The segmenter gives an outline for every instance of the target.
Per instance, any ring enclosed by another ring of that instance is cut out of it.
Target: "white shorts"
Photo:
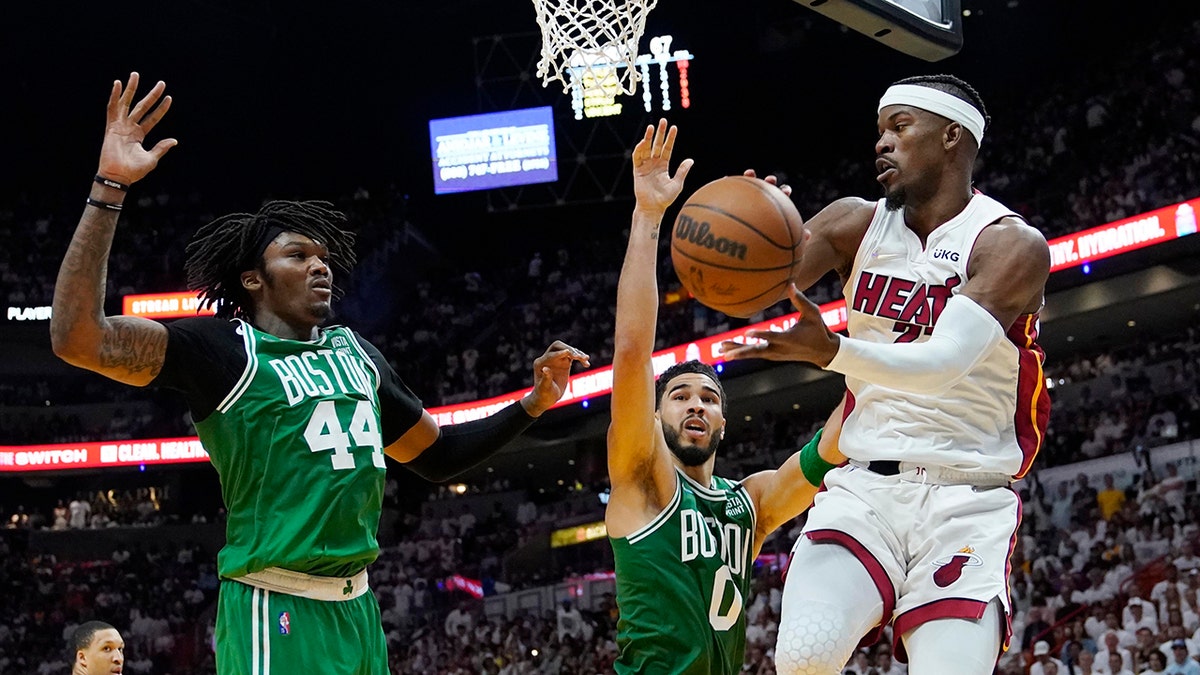
[[[874,581],[884,605],[881,625],[864,638],[864,643],[876,641],[884,624],[892,622],[895,654],[903,654],[901,635],[929,620],[948,618],[980,619],[991,600],[999,598],[1009,619],[1005,621],[1004,649],[1009,643],[1011,616],[1008,586],[1010,560],[1021,515],[1020,499],[1011,488],[1002,486],[947,485],[922,482],[923,470],[915,469],[888,477],[848,464],[829,472],[809,514],[802,535],[812,541],[840,543],[860,560]]]

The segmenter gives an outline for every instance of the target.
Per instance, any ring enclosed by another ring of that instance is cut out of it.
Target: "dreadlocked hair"
[[[340,274],[349,274],[356,260],[353,246],[356,236],[340,226],[347,222],[346,215],[333,209],[333,204],[325,201],[297,201],[276,200],[266,202],[257,213],[236,213],[223,216],[200,228],[186,248],[187,259],[185,265],[188,288],[199,291],[200,307],[215,305],[217,317],[226,318],[250,318],[251,298],[241,284],[240,273],[261,266],[261,249],[270,242],[263,241],[272,228],[304,235],[326,246],[337,279]],[[343,296],[343,290],[335,284],[332,289],[334,299]]]
[[[897,85],[915,85],[924,86],[948,93],[960,99],[969,103],[977,109],[983,117],[985,131],[990,125],[991,119],[980,95],[972,86],[963,80],[953,75],[940,74],[938,75],[925,75],[906,78],[893,83]]]

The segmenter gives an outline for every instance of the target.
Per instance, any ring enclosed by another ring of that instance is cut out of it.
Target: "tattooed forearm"
[[[156,322],[134,317],[105,317],[104,308],[108,258],[117,222],[117,212],[87,206],[75,232],[59,270],[54,293],[50,331],[54,352],[68,362],[129,384],[142,385],[149,383],[161,369],[165,354],[167,334],[164,326]],[[93,188],[92,198],[113,203],[122,196],[96,192],[111,189],[98,185]]]
[[[97,330],[102,319],[108,257],[117,221],[117,213],[89,207],[85,210],[60,267],[54,291],[51,327],[51,334],[55,349],[70,348],[74,340],[91,331]]]
[[[128,374],[146,374],[152,378],[160,372],[166,348],[167,336],[166,330],[157,330],[146,321],[122,317],[112,317],[107,320],[107,328],[103,333],[100,352],[101,365],[106,369],[118,369]]]

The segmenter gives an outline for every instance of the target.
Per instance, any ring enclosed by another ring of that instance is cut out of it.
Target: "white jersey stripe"
[[[255,343],[254,330],[248,323],[239,319],[240,326],[237,330],[242,335],[244,347],[247,355],[247,364],[235,385],[217,407],[218,412],[225,413],[235,404],[240,397],[249,387],[253,380],[257,370],[258,364],[255,352],[256,348]]]
[[[261,675],[260,664],[260,660],[261,646],[260,642],[261,636],[261,629],[259,625],[260,615],[258,607],[260,594],[264,592],[255,587],[252,592],[251,603],[252,665],[252,675]]]

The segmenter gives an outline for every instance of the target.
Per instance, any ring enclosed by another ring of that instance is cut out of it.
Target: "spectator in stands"
[[[1170,510],[1173,516],[1177,518],[1184,518],[1184,508],[1186,481],[1179,475],[1178,466],[1175,462],[1171,462],[1166,465],[1166,474],[1157,486],[1158,495]]]
[[[1152,649],[1146,653],[1145,662],[1146,668],[1143,670],[1141,675],[1160,673],[1165,673],[1167,665],[1167,658],[1162,652],[1156,649]]]
[[[460,635],[459,627],[464,628],[468,631],[473,627],[473,618],[469,608],[469,604],[465,601],[461,601],[457,607],[448,614],[444,623],[444,630],[447,637],[456,638]]]
[[[1047,675],[1051,672],[1061,672],[1063,664],[1060,660],[1051,656],[1051,647],[1048,641],[1042,640],[1034,644],[1033,654],[1035,661],[1030,667],[1029,675]]]
[[[1125,492],[1115,487],[1114,478],[1111,473],[1106,473],[1103,478],[1104,488],[1097,495],[1097,500],[1101,516],[1105,521],[1111,520],[1113,515],[1120,511],[1124,505],[1126,500]]]
[[[1124,629],[1130,633],[1139,634],[1141,629],[1147,629],[1152,633],[1157,633],[1159,629],[1156,609],[1152,603],[1135,596],[1128,601],[1124,615]]]
[[[1103,644],[1103,649],[1096,653],[1096,661],[1100,663],[1108,664],[1109,670],[1112,670],[1112,659],[1120,659],[1121,669],[1133,671],[1134,666],[1133,657],[1133,653],[1121,646],[1116,630],[1104,633],[1104,637],[1100,640]]]
[[[1182,639],[1175,639],[1171,644],[1171,659],[1164,672],[1173,675],[1200,675],[1200,664],[1189,655],[1189,648],[1186,640]]]
[[[1131,652],[1134,658],[1135,669],[1145,670],[1150,661],[1152,655],[1157,654],[1160,656],[1164,656],[1159,648],[1159,644],[1153,631],[1145,626],[1136,631],[1136,642],[1131,648]],[[1165,656],[1163,666],[1165,668]]]
[[[556,623],[557,637],[561,641],[569,637],[573,639],[579,639],[583,636],[584,628],[584,620],[581,612],[570,599],[564,599],[556,610]]]
[[[1195,544],[1190,539],[1185,539],[1180,546],[1180,552],[1174,561],[1174,565],[1182,574],[1190,576],[1195,576],[1200,580],[1200,556],[1196,556],[1195,551]],[[1185,593],[1187,583],[1185,581]],[[1192,609],[1197,609],[1194,605]],[[1189,578],[1185,575],[1185,579]]]
[[[89,621],[78,626],[72,634],[70,642],[74,655],[74,663],[71,675],[107,675],[115,672],[120,673],[125,661],[124,651],[125,644],[119,632],[110,624],[99,621]]]
[[[1107,653],[1105,660],[1107,666],[1106,675],[1135,675],[1128,660],[1123,660],[1119,654],[1115,653]],[[1100,656],[1098,653],[1097,657],[1099,661]]]

